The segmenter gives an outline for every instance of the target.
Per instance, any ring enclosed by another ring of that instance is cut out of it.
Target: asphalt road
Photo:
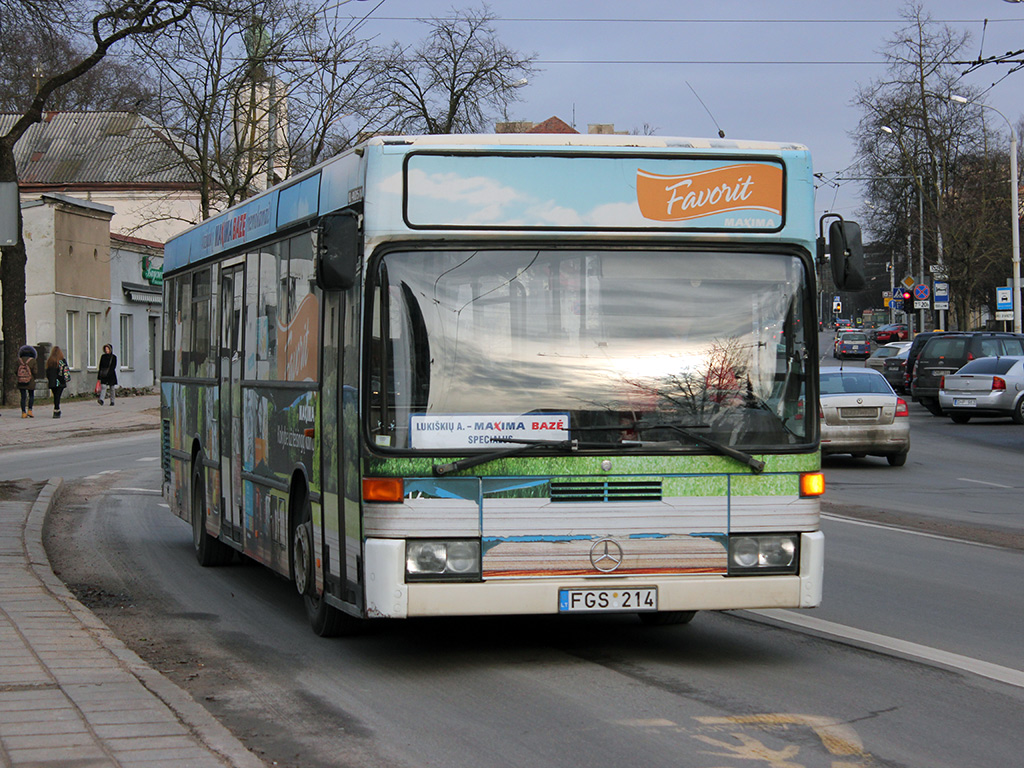
[[[95,443],[91,453],[109,460],[106,470],[89,464],[51,524],[48,549],[60,574],[133,649],[192,693],[266,761],[284,766],[693,766],[704,768],[751,766],[989,766],[1018,764],[1024,747],[1024,665],[1019,652],[1024,553],[827,518],[826,603],[814,612],[700,613],[690,626],[648,628],[631,617],[426,620],[380,623],[360,637],[326,641],[312,635],[292,586],[261,568],[243,565],[201,570],[193,560],[189,526],[170,515],[160,496],[156,437],[125,455],[108,443]],[[825,474],[838,495],[851,476],[868,475],[885,498],[897,492],[906,471],[867,461],[864,466],[828,466]],[[86,460],[47,453],[36,461],[82,470]],[[948,450],[935,472],[949,476],[964,456]],[[962,488],[953,489],[963,508],[973,496]]]

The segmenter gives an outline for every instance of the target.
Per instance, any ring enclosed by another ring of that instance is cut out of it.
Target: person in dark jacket
[[[101,386],[98,395],[98,401],[100,405],[104,405],[103,390],[103,386],[107,386],[107,392],[110,406],[114,406],[115,390],[117,383],[116,369],[117,367],[117,356],[113,353],[111,344],[108,344],[103,346],[103,353],[100,359],[98,373],[98,380]]]
[[[20,391],[22,418],[32,418],[34,401],[36,364],[37,353],[34,347],[26,344],[21,347],[18,352],[19,361],[17,366],[18,376],[17,386]]]
[[[46,373],[49,387],[53,395],[53,403],[54,407],[53,418],[61,418],[60,402],[62,394],[70,379],[70,373],[67,361],[60,347],[55,345],[52,349],[46,364]]]

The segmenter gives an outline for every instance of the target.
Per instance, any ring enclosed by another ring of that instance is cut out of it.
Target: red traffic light
[[[908,302],[912,299],[912,294],[908,291],[904,291],[902,294],[902,298],[904,302]]]

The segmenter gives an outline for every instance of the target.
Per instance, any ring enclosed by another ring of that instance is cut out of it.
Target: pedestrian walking
[[[117,356],[113,353],[111,344],[106,344],[103,348],[103,353],[100,359],[98,373],[98,390],[97,388],[98,401],[100,405],[104,405],[103,390],[103,386],[106,386],[108,398],[110,406],[114,406],[115,390],[117,383],[116,369],[117,367]]]
[[[53,395],[53,418],[61,418],[60,402],[63,391],[70,382],[70,371],[65,357],[60,347],[55,345],[52,349],[46,364],[46,373],[49,388]]]
[[[17,368],[17,386],[20,391],[22,418],[33,418],[33,410],[35,389],[35,378],[37,353],[34,347],[26,344],[21,347],[18,352],[19,360]]]

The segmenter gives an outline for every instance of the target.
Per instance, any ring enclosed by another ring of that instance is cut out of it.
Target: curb
[[[78,620],[89,635],[116,659],[119,666],[138,680],[141,685],[173,712],[178,719],[200,742],[234,768],[266,768],[266,764],[251,752],[225,727],[187,693],[151,667],[113,634],[110,629],[76,598],[53,572],[43,545],[43,527],[63,486],[62,478],[51,478],[32,504],[26,524],[24,544],[29,567],[47,590]]]

